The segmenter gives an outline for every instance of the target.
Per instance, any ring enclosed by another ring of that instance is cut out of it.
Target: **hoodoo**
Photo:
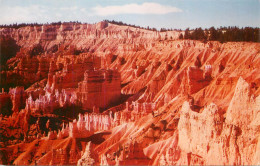
[[[78,88],[77,97],[82,106],[83,109],[92,109],[94,106],[100,108],[107,108],[111,103],[115,103],[116,102],[120,99],[121,91],[121,81],[120,74],[118,71],[114,70],[104,70],[106,69],[97,70],[93,69],[95,70],[89,70],[84,73],[84,80],[78,84]]]
[[[0,96],[0,164],[33,165],[172,165],[259,165],[260,161],[260,119],[260,44],[255,42],[224,42],[212,41],[214,30],[209,31],[208,38],[203,37],[203,41],[187,39],[187,31],[175,30],[163,30],[159,31],[121,24],[111,21],[103,21],[95,24],[84,24],[73,22],[26,26],[17,28],[0,28],[0,36],[10,40],[12,48],[18,48],[16,54],[8,59],[1,70],[0,77],[2,92]],[[195,29],[191,34],[200,30]],[[184,35],[185,39],[178,38]],[[229,34],[228,30],[225,35]]]

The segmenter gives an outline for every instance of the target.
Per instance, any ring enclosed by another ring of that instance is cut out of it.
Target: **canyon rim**
[[[254,24],[240,28],[234,26],[214,28],[192,28],[188,29],[154,28],[145,25],[140,26],[107,19],[100,19],[94,23],[83,23],[76,21],[61,21],[50,23],[14,23],[0,22],[1,57],[0,130],[0,164],[5,165],[260,165],[260,45],[259,28]],[[121,15],[130,20],[128,16],[132,14],[136,17],[152,14],[156,20],[159,15],[167,18],[167,12],[176,15],[185,13],[184,7],[176,3],[176,7],[163,4],[146,2],[139,4],[130,4],[93,7],[93,14],[101,18]],[[76,18],[73,12],[78,11],[77,15],[84,13],[84,8],[78,8],[56,9],[60,12],[68,11]],[[35,8],[44,14],[44,7]],[[94,17],[85,12],[88,17]],[[155,10],[143,10],[148,8]]]

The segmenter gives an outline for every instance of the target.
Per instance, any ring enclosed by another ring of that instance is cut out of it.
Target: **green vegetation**
[[[30,26],[32,27],[37,26],[41,26],[44,24],[40,23],[21,23],[19,24],[16,23],[12,24],[8,24],[10,25],[4,24],[5,25],[0,25],[0,28],[13,28],[18,29],[22,27]],[[81,24],[81,22],[77,21],[64,22],[58,21],[60,22],[53,22],[49,24],[49,23],[46,24],[53,25],[61,25],[63,23],[77,23]]]
[[[188,27],[185,31],[184,37],[182,36],[179,37],[179,39],[183,39],[181,38],[188,39],[205,41],[220,41],[221,43],[226,42],[234,41],[236,42],[240,42],[244,41],[249,42],[260,42],[260,33],[259,28],[246,27],[244,28],[239,28],[235,26],[236,27],[221,27],[216,29],[213,27],[212,27],[208,29],[197,28],[193,30],[190,30]]]

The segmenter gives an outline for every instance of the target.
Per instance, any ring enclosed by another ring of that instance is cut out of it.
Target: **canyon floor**
[[[0,28],[0,34],[5,37],[11,38],[19,49],[15,56],[7,60],[5,68],[1,67],[1,81],[2,93],[0,93],[0,164],[31,165],[260,165],[260,43],[246,42],[232,42],[222,43],[215,41],[204,42],[193,40],[178,40],[181,31],[171,31],[161,32],[126,26],[115,25],[104,21],[94,24],[65,23],[60,25],[27,26],[18,29],[10,28]]]

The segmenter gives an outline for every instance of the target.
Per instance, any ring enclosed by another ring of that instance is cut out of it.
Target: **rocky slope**
[[[115,25],[105,22],[95,24],[79,24],[45,25],[41,27],[26,27],[18,29],[0,29],[0,34],[13,37],[21,49],[18,54],[7,62],[9,69],[1,73],[7,84],[19,77],[18,84],[30,86],[25,90],[17,88],[1,94],[1,110],[7,109],[8,101],[12,102],[12,116],[1,117],[1,127],[3,135],[1,153],[1,163],[6,164],[83,164],[89,162],[104,165],[133,165],[137,164],[148,165],[193,165],[197,164],[208,165],[256,165],[260,163],[259,153],[260,103],[260,43],[233,42],[227,43],[212,42],[204,43],[197,41],[177,39],[181,32],[160,32]],[[39,44],[44,50],[42,54],[33,57],[25,50],[29,50]],[[79,112],[84,114],[87,110],[91,116],[86,115],[77,117]],[[21,138],[16,137],[17,133],[21,134]],[[83,94],[87,97],[83,99]]]

